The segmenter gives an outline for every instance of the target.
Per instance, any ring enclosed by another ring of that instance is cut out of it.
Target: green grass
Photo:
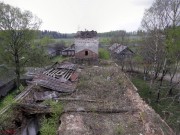
[[[51,116],[47,118],[45,117],[44,116],[41,122],[41,124],[40,133],[43,135],[56,135],[57,133],[57,131],[59,123],[58,124],[59,120],[59,119],[63,109],[62,104],[60,102],[56,102],[51,100],[47,100],[42,103],[50,106],[51,106],[52,110],[52,112]]]
[[[6,96],[0,100],[0,110],[9,105],[11,105],[11,106],[6,112],[1,115],[0,116],[0,130],[4,130],[5,128],[9,129],[12,128],[12,124],[13,126],[12,121],[14,117],[13,108],[13,107],[16,103],[14,100],[15,97],[18,93],[16,88],[15,90],[13,90]]]
[[[4,108],[4,107],[13,103],[14,103],[14,98],[25,89],[25,87],[21,85],[20,86],[19,91],[18,89],[14,89],[9,92],[6,96],[0,99],[0,110]]]
[[[66,47],[67,46],[71,46],[74,42],[74,38],[62,38],[60,39],[51,39],[56,43],[65,42]]]
[[[110,59],[110,54],[106,49],[100,48],[99,48],[99,58],[102,59],[106,60]]]
[[[123,135],[125,132],[125,131],[122,125],[118,125],[118,127],[116,129],[117,134],[119,135]]]
[[[58,56],[55,57],[50,60],[54,63],[57,62],[62,62],[64,60],[70,59],[68,57]]]
[[[164,111],[169,112],[170,115],[165,119],[165,120],[172,129],[174,129],[175,132],[179,133],[180,131],[180,103],[178,103],[177,99],[174,99],[174,97],[180,90],[176,89],[174,91],[174,95],[172,96],[167,96],[168,87],[167,86],[168,82],[166,81],[164,81],[164,84],[161,90],[161,94],[160,101],[159,103],[155,102],[156,100],[157,94],[157,90],[158,82],[155,82],[155,87],[152,88],[150,94],[149,86],[149,82],[145,81],[139,76],[134,76],[133,74],[132,81],[137,88],[140,95],[158,114],[164,119],[165,117]]]
[[[13,101],[16,95],[20,93],[19,92],[20,90],[14,89],[15,90],[11,90],[8,94],[8,95],[0,99],[0,110],[4,108],[6,106],[13,103]],[[21,87],[21,86],[20,85],[20,87]],[[23,87],[23,86],[22,85],[22,87]],[[22,88],[21,90],[22,91]]]
[[[14,94],[13,93],[8,95],[0,101],[0,110],[4,108],[6,106],[12,103],[14,98]]]

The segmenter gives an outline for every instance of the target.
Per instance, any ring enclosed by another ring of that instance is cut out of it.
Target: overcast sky
[[[154,0],[0,0],[7,4],[9,4],[20,8],[23,10],[28,10],[39,17],[43,22],[40,29],[43,30],[51,30],[58,31],[62,33],[74,33],[80,30],[95,30],[98,32],[105,32],[113,30],[121,30],[132,31],[137,30],[140,26],[141,20],[144,14],[144,10],[150,7],[153,1]]]

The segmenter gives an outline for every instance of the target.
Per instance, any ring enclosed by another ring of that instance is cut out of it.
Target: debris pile
[[[52,113],[52,109],[50,105],[46,105],[43,101],[48,101],[48,99],[56,99],[60,98],[61,95],[65,95],[70,94],[75,91],[76,86],[77,84],[78,76],[77,69],[77,65],[67,62],[63,62],[65,63],[56,63],[47,69],[36,74],[33,79],[32,81],[28,81],[29,86],[27,88],[18,98],[18,104],[16,104],[14,111],[16,111],[18,115],[14,117],[14,121],[20,121],[20,126],[18,126],[17,133],[18,134],[26,135],[31,134],[37,134],[39,127],[40,120],[44,115]]]
[[[91,31],[86,31],[88,30],[84,31],[78,31],[75,36],[77,38],[90,38],[97,37],[97,32],[93,30]]]
[[[75,88],[75,83],[72,82],[75,82],[77,80],[78,76],[76,72],[76,65],[71,63],[65,63],[61,64],[57,64],[42,73],[38,74],[33,80],[32,83],[36,83],[35,84],[52,90],[60,92],[73,92]]]

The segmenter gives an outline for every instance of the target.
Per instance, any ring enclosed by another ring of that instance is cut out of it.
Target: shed
[[[62,49],[61,55],[64,56],[74,56],[75,54],[75,45],[74,44],[70,46],[71,47],[65,48],[63,51]]]
[[[56,56],[56,52],[55,48],[49,47],[47,49],[47,53],[49,57],[55,57]]]
[[[134,53],[129,47],[119,44],[116,43],[114,44],[113,45],[109,47],[110,53],[111,51],[111,56],[117,59],[128,59],[133,58],[131,57],[135,54]]]

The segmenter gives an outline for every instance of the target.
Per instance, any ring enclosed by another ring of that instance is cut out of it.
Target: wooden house
[[[74,44],[70,46],[71,47],[65,48],[65,49],[61,51],[61,55],[64,56],[69,56],[70,57],[75,55],[75,45]]]
[[[130,59],[134,56],[134,52],[129,48],[127,46],[121,45],[117,43],[113,44],[113,45],[109,47],[110,53],[111,51],[111,56],[116,59],[123,60]]]

